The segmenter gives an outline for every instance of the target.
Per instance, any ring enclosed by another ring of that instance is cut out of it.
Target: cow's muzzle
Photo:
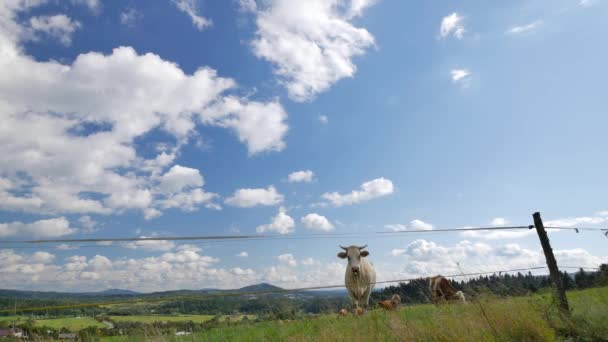
[[[359,268],[358,266],[354,266],[352,267],[351,268],[351,272],[355,274],[356,275],[360,274],[359,273]]]

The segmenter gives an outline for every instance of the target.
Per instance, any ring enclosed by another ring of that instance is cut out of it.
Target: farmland
[[[346,340],[383,340],[387,341],[408,340],[444,340],[448,341],[477,340],[491,341],[522,340],[548,341],[565,340],[570,336],[577,336],[584,340],[608,340],[608,293],[608,287],[575,291],[570,291],[568,295],[572,308],[572,321],[568,325],[560,319],[548,293],[522,297],[509,297],[501,298],[490,296],[481,298],[475,303],[468,303],[464,305],[446,305],[436,306],[427,304],[405,307],[393,312],[384,312],[377,309],[372,310],[362,317],[352,317],[339,318],[334,314],[329,314],[291,321],[268,321],[256,323],[230,325],[222,324],[187,337],[162,335],[151,327],[141,335],[105,337],[102,341],[144,341],[153,337],[157,340],[176,341],[187,339],[210,341],[240,340],[247,341],[270,340],[316,340],[323,341]]]

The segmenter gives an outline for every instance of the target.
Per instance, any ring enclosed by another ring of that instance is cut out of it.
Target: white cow
[[[348,290],[355,314],[361,306],[364,309],[368,308],[370,296],[376,281],[376,274],[373,265],[364,258],[370,255],[368,251],[363,250],[367,245],[361,247],[355,246],[345,247],[339,246],[345,251],[338,253],[337,257],[344,259],[348,259],[348,265],[345,274],[345,285]]]

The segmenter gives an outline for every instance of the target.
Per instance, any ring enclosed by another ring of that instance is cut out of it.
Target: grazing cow
[[[348,310],[345,308],[343,308],[339,311],[338,316],[339,317],[346,317],[348,314]]]
[[[460,301],[464,303],[466,300],[463,292],[455,289],[445,277],[440,275],[429,278],[429,287],[433,303],[438,303],[442,301],[449,301],[453,300]]]
[[[357,246],[344,247],[340,246],[345,252],[338,253],[337,257],[344,259],[348,259],[348,263],[345,274],[345,285],[349,293],[353,308],[357,313],[362,312],[368,307],[370,296],[376,281],[376,274],[373,265],[364,258],[369,255],[369,251],[363,250],[367,245],[361,247]]]
[[[395,308],[400,304],[401,304],[401,298],[398,294],[395,294],[391,297],[391,301],[393,305]]]
[[[364,313],[365,312],[363,308],[361,307],[357,307],[355,311],[356,315],[358,316],[362,316]]]

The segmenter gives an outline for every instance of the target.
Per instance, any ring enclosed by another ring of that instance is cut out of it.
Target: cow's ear
[[[369,254],[369,252],[365,250],[363,251],[361,251],[360,254],[362,257],[367,257]]]
[[[341,252],[337,254],[338,257],[343,259],[347,258],[347,253],[345,252]]]

